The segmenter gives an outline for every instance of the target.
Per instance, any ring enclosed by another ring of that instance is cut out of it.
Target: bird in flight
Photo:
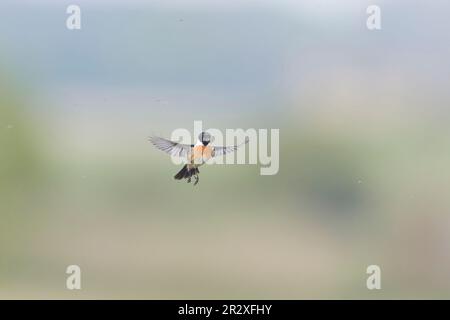
[[[177,180],[187,179],[187,182],[190,183],[193,176],[195,180],[194,185],[196,185],[199,181],[199,171],[198,167],[202,165],[211,158],[221,156],[235,151],[242,145],[248,143],[249,140],[247,136],[245,140],[241,145],[225,146],[211,146],[212,138],[210,134],[206,132],[202,132],[198,137],[198,142],[194,145],[182,144],[156,136],[150,137],[151,143],[157,148],[173,156],[184,158],[188,161],[179,172],[173,177]]]

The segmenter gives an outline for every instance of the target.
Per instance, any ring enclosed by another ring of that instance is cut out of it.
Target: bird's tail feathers
[[[194,168],[190,169],[186,166],[188,165],[184,165],[183,167],[174,177],[176,180],[187,179],[193,176],[194,175],[199,173],[199,169],[198,168]]]

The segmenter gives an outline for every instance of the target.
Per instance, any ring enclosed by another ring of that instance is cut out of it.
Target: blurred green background
[[[57,298],[215,299],[450,298],[450,138],[449,115],[450,27],[448,2],[327,0],[233,1],[76,1],[82,12],[82,29],[74,32],[65,28],[67,1],[4,1],[0,5],[0,298]],[[166,155],[152,147],[146,138],[153,133],[168,137],[175,128],[193,129],[194,119],[211,128],[280,128],[280,172],[274,176],[261,176],[257,165],[204,166],[198,187],[175,181],[172,176],[179,170]],[[73,263],[82,268],[82,291],[67,291],[65,269]],[[369,31],[366,27],[367,5],[378,4],[382,12],[382,31]],[[375,263],[382,269],[382,290],[366,290],[366,268]]]

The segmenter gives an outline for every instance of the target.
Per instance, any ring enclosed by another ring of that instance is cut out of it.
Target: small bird
[[[237,150],[242,145],[248,143],[249,140],[247,136],[245,140],[241,145],[225,146],[213,146],[209,145],[213,140],[210,134],[206,132],[202,132],[198,137],[198,143],[190,145],[177,143],[160,137],[154,136],[150,137],[150,140],[155,147],[173,156],[183,157],[188,161],[183,167],[174,177],[177,180],[187,179],[187,182],[190,183],[193,176],[195,179],[194,186],[199,182],[199,171],[198,167],[202,165],[211,158],[223,155]]]

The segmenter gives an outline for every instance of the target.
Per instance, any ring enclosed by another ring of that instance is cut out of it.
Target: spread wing
[[[171,155],[171,156],[186,157],[190,154],[191,154],[191,150],[193,146],[193,145],[182,144],[174,142],[173,141],[162,138],[155,136],[153,136],[149,138],[149,139],[154,146],[159,149]]]
[[[214,146],[213,148],[212,157],[222,156],[222,155],[236,151],[239,147],[249,142],[249,138],[247,136],[242,144],[238,145],[229,146],[225,147],[220,147]]]

